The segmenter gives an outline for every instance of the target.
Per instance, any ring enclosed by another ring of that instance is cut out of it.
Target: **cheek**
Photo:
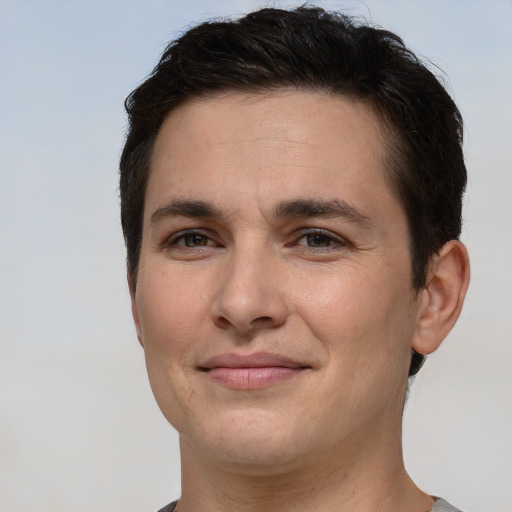
[[[173,356],[174,360],[166,361],[167,365],[181,362],[181,354],[190,344],[190,338],[194,333],[197,338],[201,325],[201,320],[207,317],[206,299],[198,292],[198,287],[185,278],[178,279],[166,271],[140,275],[136,297],[146,355],[156,354],[159,358],[163,355]]]
[[[333,274],[324,278],[306,282],[303,287],[295,292],[297,296],[302,297],[299,303],[300,314],[308,325],[316,338],[320,340],[329,353],[333,363],[353,368],[357,365],[385,365],[392,358],[408,357],[414,326],[414,309],[411,299],[411,291],[407,275],[385,274],[380,268],[375,272],[364,273],[359,269],[346,268],[342,276]]]
[[[200,296],[195,293],[197,287],[190,286],[190,282],[172,277],[168,271],[161,272],[143,272],[139,274],[136,297],[141,326],[145,358],[150,384],[157,403],[167,420],[176,427],[185,421],[188,401],[193,400],[194,390],[191,386],[188,377],[193,365],[193,354],[200,344],[201,339],[207,339],[201,333],[202,326],[199,319],[205,317]]]

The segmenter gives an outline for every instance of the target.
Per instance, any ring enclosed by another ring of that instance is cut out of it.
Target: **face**
[[[132,288],[133,314],[145,353],[152,390],[164,415],[179,430],[184,453],[254,467],[276,467],[382,447],[398,436],[418,306],[411,282],[407,221],[384,176],[385,144],[378,120],[368,107],[342,98],[304,92],[285,91],[275,95],[229,95],[190,101],[173,111],[164,122],[156,142],[145,200],[143,237],[137,283]]]

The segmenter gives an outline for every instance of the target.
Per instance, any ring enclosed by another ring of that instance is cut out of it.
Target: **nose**
[[[257,254],[253,251],[243,252],[239,251],[227,259],[218,283],[218,291],[212,305],[212,319],[215,325],[226,330],[231,330],[240,335],[249,336],[261,330],[278,328],[286,322],[288,311],[281,284],[282,273],[273,258],[262,254]]]

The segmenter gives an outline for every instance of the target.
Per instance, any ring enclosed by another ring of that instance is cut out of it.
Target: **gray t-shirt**
[[[434,505],[430,512],[461,512],[460,510],[454,507],[441,498],[436,498],[435,504]]]
[[[461,512],[460,510],[452,506],[441,498],[437,498],[434,505],[430,512]],[[159,510],[158,512],[173,512],[174,509],[177,503],[177,501],[174,502]]]

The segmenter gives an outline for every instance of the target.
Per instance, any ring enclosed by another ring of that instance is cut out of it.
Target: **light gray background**
[[[179,495],[179,459],[175,434],[160,415],[147,384],[142,353],[132,328],[124,267],[124,251],[118,218],[117,165],[126,125],[121,101],[150,72],[166,42],[189,24],[218,15],[246,12],[264,4],[253,1],[48,1],[0,0],[0,503],[0,512],[150,512]],[[463,238],[471,253],[473,277],[467,302],[459,324],[438,353],[431,357],[415,383],[405,414],[405,459],[412,476],[429,492],[441,495],[468,512],[512,512],[512,305],[512,168],[511,163],[512,2],[447,0],[343,2],[319,1],[319,6],[344,8],[398,32],[412,48],[447,72],[452,92],[466,120],[466,154],[470,176]]]

